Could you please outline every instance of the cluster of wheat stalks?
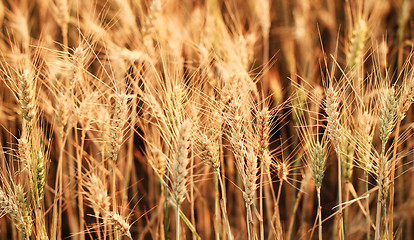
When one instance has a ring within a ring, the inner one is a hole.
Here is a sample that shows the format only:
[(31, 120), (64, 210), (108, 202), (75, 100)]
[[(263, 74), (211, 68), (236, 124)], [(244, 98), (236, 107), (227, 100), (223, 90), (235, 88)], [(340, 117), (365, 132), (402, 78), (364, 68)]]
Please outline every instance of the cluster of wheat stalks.
[(292, 239), (412, 239), (414, 198), (412, 180), (412, 143), (414, 82), (413, 55), (411, 51), (414, 3), (409, 0), (292, 1), (286, 0), (205, 0), (90, 0), (5, 0), (0, 3), (0, 140), (0, 239)]

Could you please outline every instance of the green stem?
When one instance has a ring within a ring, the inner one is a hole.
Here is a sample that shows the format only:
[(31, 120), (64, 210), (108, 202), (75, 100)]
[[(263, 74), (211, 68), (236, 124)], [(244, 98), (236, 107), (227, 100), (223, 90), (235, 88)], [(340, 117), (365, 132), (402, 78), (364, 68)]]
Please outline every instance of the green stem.
[[(292, 239), (295, 237), (292, 234), (296, 228), (296, 225), (294, 220), (295, 218), (297, 201), (299, 193), (296, 190), (298, 186), (298, 178), (299, 174), (295, 174), (298, 172), (294, 170), (296, 169), (300, 169), (301, 158), (300, 154), (296, 154), (294, 162), (292, 180), (294, 188), (291, 189), (291, 200), (290, 204), (291, 208), (291, 219), (292, 225), (289, 229), (287, 237), (288, 239)], [(299, 145), (299, 141), (297, 137), (295, 137), (295, 146)]]
[[(164, 234), (165, 240), (169, 239), (168, 238), (168, 195), (169, 173), (169, 169), (167, 168), (166, 174), (166, 178), (165, 195), (165, 201), (164, 218)], [(171, 154), (171, 150), (172, 138), (170, 138), (170, 142), (168, 152), (168, 159), (170, 159)]]
[(262, 220), (260, 222), (260, 239), (263, 240), (264, 240), (264, 224), (263, 220), (264, 216), (263, 211), (263, 187), (264, 169), (264, 165), (263, 160), (264, 158), (262, 154), (261, 159), (261, 172), (260, 177), (259, 192), (260, 196), (259, 201), (259, 209)]
[(165, 200), (164, 217), (164, 234), (165, 240), (169, 239), (168, 238), (168, 187), (169, 171), (167, 167), (166, 175), (166, 179), (165, 196)]
[[(387, 218), (387, 216), (386, 205), (385, 203), (382, 207), (383, 214), (385, 221)], [(388, 236), (388, 225), (386, 220), (384, 223), (385, 224), (384, 228), (385, 232), (385, 236)]]
[[(367, 240), (370, 240), (370, 227), (371, 223), (370, 216), (369, 199), (370, 198), (366, 198), (366, 203), (367, 221)], [(365, 179), (365, 192), (368, 192), (369, 188), (369, 182), (368, 184), (369, 178), (369, 176), (367, 171), (364, 171)]]
[(177, 202), (176, 205), (177, 206), (176, 211), (176, 239), (180, 239), (180, 218), (179, 211), (180, 213), (179, 208), (179, 202)]
[[(344, 239), (344, 229), (343, 216), (342, 197), (342, 171), (341, 167), (342, 163), (341, 160), (341, 156), (340, 152), (337, 153), (338, 163), (338, 197), (339, 215), (339, 229), (340, 239)], [(338, 146), (338, 152), (340, 148)]]
[(397, 123), (395, 133), (393, 152), (391, 163), (390, 185), (389, 204), (389, 228), (390, 236), (389, 234), (390, 239), (392, 238), (393, 234), (393, 217), (394, 197), (394, 182), (395, 178), (396, 160), (397, 151), (399, 138), (399, 132), (401, 121), (400, 119)]
[(222, 204), (223, 218), (225, 221), (226, 226), (227, 230), (228, 239), (231, 240), (233, 239), (233, 237), (230, 226), (227, 216), (226, 204), (227, 204), (225, 188), (223, 180), (220, 175), (220, 171), (219, 171), (215, 173), (218, 175), (218, 179), (220, 184), (220, 186), (222, 193)]
[[(112, 191), (113, 207), (113, 211), (116, 212), (117, 212), (116, 194), (116, 162), (112, 160), (111, 165), (112, 163)], [(114, 239), (117, 240), (119, 239), (119, 233), (117, 229), (115, 227), (114, 232)]]
[(382, 148), (380, 156), (380, 162), (378, 172), (379, 170), (378, 177), (378, 183), (379, 187), (378, 191), (377, 208), (376, 221), (375, 240), (379, 240), (380, 239), (380, 235), (381, 215), (381, 201), (383, 197), (382, 195), (384, 186), (383, 187), (384, 177), (384, 163), (385, 158), (384, 154), (385, 148), (385, 143), (383, 143), (382, 146)]
[(219, 240), (220, 238), (220, 211), (219, 198), (218, 179), (219, 176), (215, 173), (220, 170), (215, 170), (214, 175), (213, 173), (214, 183), (215, 201), (215, 239)]
[[(344, 210), (344, 239), (347, 239), (347, 235), (348, 221), (348, 210), (350, 209), (346, 208)], [(349, 184), (352, 184), (348, 181), (350, 180), (345, 180), (345, 202), (348, 202), (349, 200)]]
[(249, 218), (250, 213), (249, 215), (250, 211), (250, 205), (246, 204), (246, 221), (248, 236), (248, 240), (251, 240), (250, 222), (250, 216)]
[(178, 211), (181, 218), (187, 226), (188, 228), (192, 233), (195, 236), (196, 240), (200, 240), (201, 239), (197, 232), (196, 231), (195, 227), (193, 226), (191, 222), (180, 209), (177, 210), (177, 205), (171, 201), (169, 203), (177, 212)]
[(322, 240), (322, 225), (321, 208), (320, 192), (321, 188), (319, 187), (317, 187), (317, 191), (318, 207), (318, 232), (319, 240)]
[(66, 139), (67, 134), (64, 135), (66, 136), (60, 137), (58, 139), (58, 144), (60, 147), (59, 155), (58, 159), (57, 174), (55, 185), (55, 194), (54, 198), (53, 215), (52, 226), (51, 239), (53, 240), (57, 239), (61, 239), (60, 233), (60, 229), (58, 233), (58, 228), (59, 230), (61, 225), (62, 209), (62, 192), (63, 194), (62, 188), (63, 184), (62, 183), (62, 165), (63, 159), (64, 147), (66, 143)]
[(280, 222), (281, 222), (280, 219), (279, 200), (280, 202), (281, 193), (283, 184), (283, 180), (281, 180), (278, 189), (278, 191), (274, 207), (274, 218), (276, 222), (276, 234), (277, 238), (280, 238), (282, 235), (282, 228)]
[[(83, 240), (85, 239), (84, 229), (85, 223), (84, 215), (83, 202), (83, 193), (82, 195), (83, 190), (82, 185), (82, 181), (80, 180), (78, 182), (78, 201), (79, 223), (80, 235), (80, 239)], [(76, 162), (77, 160), (77, 173), (78, 179), (83, 179), (82, 178), (82, 154), (86, 135), (86, 131), (82, 129), (81, 138), (81, 145), (77, 144), (77, 150), (76, 148), (77, 154), (76, 152), (77, 157)], [(77, 142), (78, 140), (78, 134), (76, 130), (75, 132), (75, 138)]]
[(375, 240), (379, 240), (380, 223), (381, 215), (381, 206), (380, 199), (381, 195), (380, 191), (382, 191), (382, 187), (380, 187), (378, 191), (379, 191), (378, 194), (377, 208), (376, 221), (375, 239)]

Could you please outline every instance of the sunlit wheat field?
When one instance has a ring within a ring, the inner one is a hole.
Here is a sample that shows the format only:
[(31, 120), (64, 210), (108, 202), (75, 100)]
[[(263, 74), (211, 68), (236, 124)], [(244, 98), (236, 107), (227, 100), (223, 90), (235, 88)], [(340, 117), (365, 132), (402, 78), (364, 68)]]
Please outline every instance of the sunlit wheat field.
[(414, 99), (414, 3), (410, 0), (65, 0), (1, 0), (0, 8), (0, 239), (71, 239), (80, 240), (161, 239), (292, 240), (296, 239), (369, 240), (414, 239), (414, 170), (413, 138), (414, 118), (412, 106)]

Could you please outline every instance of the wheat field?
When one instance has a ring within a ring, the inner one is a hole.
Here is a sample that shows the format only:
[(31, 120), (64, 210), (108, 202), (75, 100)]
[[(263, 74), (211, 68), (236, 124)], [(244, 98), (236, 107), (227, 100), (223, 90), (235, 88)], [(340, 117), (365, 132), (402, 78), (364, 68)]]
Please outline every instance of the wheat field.
[(413, 110), (411, 106), (414, 100), (414, 3), (410, 0), (98, 0), (1, 0), (0, 8), (0, 239), (91, 239), (108, 240), (131, 239), (243, 239), (254, 240), (277, 239), (314, 239), (353, 240), (414, 239)]

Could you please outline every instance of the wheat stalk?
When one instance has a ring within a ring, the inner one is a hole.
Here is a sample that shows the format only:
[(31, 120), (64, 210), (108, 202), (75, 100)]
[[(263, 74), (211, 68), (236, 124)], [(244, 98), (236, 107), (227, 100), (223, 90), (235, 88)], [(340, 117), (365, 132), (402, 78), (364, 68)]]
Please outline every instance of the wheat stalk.
[(177, 239), (179, 239), (180, 227), (179, 209), (180, 203), (184, 201), (187, 190), (186, 187), (188, 175), (188, 171), (187, 166), (191, 160), (188, 157), (188, 149), (190, 145), (191, 129), (192, 128), (191, 123), (189, 119), (186, 119), (181, 125), (178, 132), (174, 158), (171, 164), (171, 180), (172, 196), (177, 205), (176, 220), (176, 233)]
[[(360, 117), (360, 121), (358, 125), (358, 129), (360, 134), (358, 137), (357, 150), (358, 161), (360, 166), (364, 171), (365, 183), (365, 192), (368, 192), (369, 188), (369, 173), (372, 172), (373, 165), (372, 152), (373, 130), (374, 120), (373, 116), (367, 111), (363, 111)], [(367, 213), (367, 240), (371, 239), (370, 238), (370, 227), (371, 221), (370, 216), (369, 199), (366, 199), (365, 205)]]
[(327, 124), (326, 129), (328, 136), (332, 143), (337, 154), (338, 162), (338, 194), (339, 216), (339, 235), (340, 239), (344, 239), (343, 213), (342, 204), (342, 174), (341, 165), (342, 165), (340, 149), (341, 131), (339, 120), (339, 100), (338, 91), (334, 90), (332, 86), (329, 86), (326, 92), (326, 104), (325, 111), (327, 115)]
[(386, 148), (386, 144), (395, 126), (398, 112), (398, 100), (395, 94), (394, 86), (385, 90), (386, 98), (382, 101), (380, 110), (379, 121), (379, 135), (381, 142), (381, 152), (378, 160), (379, 164), (377, 172), (378, 178), (377, 182), (379, 187), (378, 193), (377, 208), (376, 223), (375, 240), (380, 240), (381, 211), (381, 207), (385, 208), (384, 209), (384, 215), (385, 211), (386, 200), (388, 192), (389, 170), (389, 163), (385, 148)]
[(187, 166), (189, 163), (188, 153), (188, 149), (190, 144), (191, 124), (189, 120), (185, 120), (180, 127), (177, 137), (177, 143), (174, 156), (174, 160), (171, 165), (171, 169), (172, 175), (171, 177), (172, 181), (172, 192), (173, 198), (177, 204), (181, 203), (185, 199), (186, 191), (186, 180), (188, 172)]
[[(258, 157), (260, 161), (260, 166), (261, 172), (260, 176), (259, 191), (260, 200), (259, 205), (259, 212), (262, 218), (264, 214), (263, 207), (263, 186), (264, 176), (270, 176), (270, 165), (269, 158), (265, 156), (268, 149), (270, 134), (270, 112), (267, 107), (263, 107), (263, 108), (257, 115), (257, 128), (256, 132), (258, 141), (258, 147), (257, 145), (258, 153)], [(260, 234), (262, 240), (264, 237), (264, 225), (262, 220), (260, 223)], [(271, 183), (271, 176), (269, 179)]]
[[(244, 186), (243, 196), (246, 207), (246, 221), (248, 234), (248, 238), (252, 239), (250, 226), (253, 221), (251, 207), (255, 200), (257, 186), (258, 172), (259, 172), (257, 158), (257, 149), (258, 143), (255, 141), (252, 129), (247, 126), (245, 120), (245, 113), (248, 112), (243, 109), (241, 99), (234, 99), (232, 108), (232, 116), (229, 120), (230, 130), (229, 129), (230, 140), (238, 172)], [(249, 139), (253, 142), (248, 142)]]

